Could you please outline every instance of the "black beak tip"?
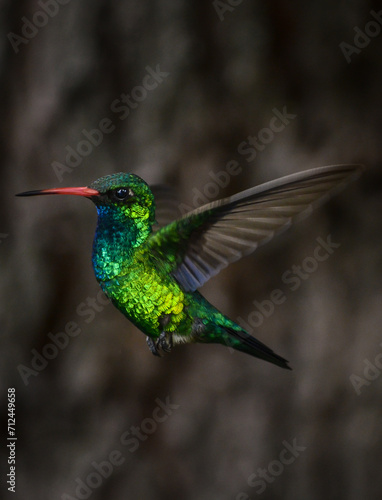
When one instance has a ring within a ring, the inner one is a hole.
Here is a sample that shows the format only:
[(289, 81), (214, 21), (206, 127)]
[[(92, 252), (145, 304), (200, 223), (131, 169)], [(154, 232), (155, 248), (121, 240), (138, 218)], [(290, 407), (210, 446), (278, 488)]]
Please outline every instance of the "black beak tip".
[(41, 194), (41, 191), (37, 190), (33, 191), (29, 191), (16, 194), (15, 196), (19, 197), (23, 197), (36, 195)]

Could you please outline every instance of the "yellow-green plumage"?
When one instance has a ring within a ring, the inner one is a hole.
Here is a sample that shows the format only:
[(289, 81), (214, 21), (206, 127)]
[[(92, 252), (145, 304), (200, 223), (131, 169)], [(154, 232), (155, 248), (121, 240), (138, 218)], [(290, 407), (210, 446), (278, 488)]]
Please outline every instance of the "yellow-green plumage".
[(357, 165), (338, 165), (311, 170), (270, 182), (197, 209), (154, 232), (155, 218), (155, 200), (151, 189), (142, 179), (132, 174), (121, 173), (102, 177), (86, 188), (61, 188), (21, 193), (25, 196), (39, 194), (78, 194), (90, 198), (97, 206), (98, 220), (93, 247), (93, 264), (95, 275), (103, 290), (119, 310), (147, 335), (148, 344), (153, 354), (158, 354), (158, 347), (168, 351), (173, 343), (190, 342), (221, 343), (288, 369), (287, 362), (214, 307), (196, 290), (228, 264), (250, 253), (284, 229), (298, 216), (306, 215), (321, 201), (326, 199), (329, 192), (357, 175), (362, 168)]
[(144, 252), (139, 252), (139, 255), (135, 256), (128, 269), (124, 274), (109, 281), (100, 283), (105, 293), (111, 298), (113, 302), (131, 321), (148, 335), (154, 338), (158, 338), (163, 329), (163, 324), (168, 316), (166, 327), (167, 332), (179, 332), (191, 327), (192, 320), (185, 309), (186, 301), (185, 294), (174, 280), (167, 279), (145, 260)]

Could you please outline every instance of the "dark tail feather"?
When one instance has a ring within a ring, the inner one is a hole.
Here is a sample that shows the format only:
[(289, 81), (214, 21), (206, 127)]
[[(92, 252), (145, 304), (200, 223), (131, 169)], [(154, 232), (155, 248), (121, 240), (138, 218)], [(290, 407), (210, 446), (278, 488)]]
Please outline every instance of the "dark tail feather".
[(237, 331), (231, 328), (223, 328), (228, 335), (224, 336), (224, 343), (228, 346), (256, 357), (272, 363), (285, 369), (292, 370), (288, 365), (288, 361), (276, 354), (267, 346), (243, 330)]

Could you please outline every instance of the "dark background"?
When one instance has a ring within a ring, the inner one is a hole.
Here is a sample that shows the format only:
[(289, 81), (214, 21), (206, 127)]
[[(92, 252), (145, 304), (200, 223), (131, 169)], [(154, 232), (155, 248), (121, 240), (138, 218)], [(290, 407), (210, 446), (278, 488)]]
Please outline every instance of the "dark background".
[[(277, 499), (379, 499), (382, 493), (382, 377), (378, 369), (364, 371), (368, 363), (380, 363), (382, 306), (381, 171), (382, 33), (366, 41), (359, 35), (358, 44), (365, 44), (347, 61), (339, 45), (344, 42), (354, 45), (355, 26), (363, 30), (381, 3), (362, 1), (245, 1), (219, 15), (212, 1), (85, 0), (53, 5), (49, 19), (37, 15), (38, 33), (13, 48), (8, 34), (18, 35), (42, 8), (38, 1), (0, 1), (1, 196), (0, 247), (1, 271), (1, 382), (2, 484), (6, 479), (6, 388), (16, 387), (17, 448), (16, 457), (17, 488), (11, 499), (43, 499), (80, 498), (75, 492), (79, 479), (102, 483), (82, 495), (95, 499)], [(150, 183), (169, 183), (191, 207), (197, 190), (204, 193), (214, 174), (236, 159), (242, 171), (215, 194), (219, 198), (283, 175), (323, 165), (360, 162), (369, 167), (364, 175), (313, 215), (239, 263), (233, 264), (202, 289), (209, 300), (233, 318), (247, 318), (275, 289), (281, 289), (286, 298), (253, 333), (292, 362), (292, 373), (221, 346), (180, 346), (160, 360), (151, 356), (143, 337), (114, 307), (97, 304), (94, 318), (77, 314), (90, 308), (82, 303), (97, 297), (98, 289), (91, 266), (91, 246), (97, 213), (88, 201), (75, 197), (23, 199), (13, 197), (16, 192), (47, 187), (87, 185), (100, 176), (119, 171), (136, 173)], [(73, 169), (58, 176), (51, 163), (66, 163), (66, 146), (76, 148), (85, 137), (82, 131), (96, 129), (103, 118), (110, 118), (116, 128)], [(282, 280), (283, 273), (313, 255), (318, 239), (330, 236), (340, 247), (293, 291)], [(82, 331), (39, 372), (22, 379), (21, 365), (31, 369), (34, 348), (38, 353), (74, 320)], [(252, 159), (238, 152), (238, 145), (270, 125), (274, 108), (297, 116)], [(110, 105), (124, 93), (130, 94), (156, 66), (170, 74), (122, 120)], [(105, 462), (116, 449), (125, 461), (99, 482), (91, 462)], [(133, 425), (147, 430), (134, 451), (119, 440)], [(305, 449), (286, 466), (277, 462), (286, 443), (294, 443)], [(259, 468), (270, 470), (264, 492), (253, 482)], [(165, 420), (156, 400), (179, 405)], [(366, 383), (356, 391), (350, 377), (362, 377)], [(163, 422), (151, 421), (154, 412)]]

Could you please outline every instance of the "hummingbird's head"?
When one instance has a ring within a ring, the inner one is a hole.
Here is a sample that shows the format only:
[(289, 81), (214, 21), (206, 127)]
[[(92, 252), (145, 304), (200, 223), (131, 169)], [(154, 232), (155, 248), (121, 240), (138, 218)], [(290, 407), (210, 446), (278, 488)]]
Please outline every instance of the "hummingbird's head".
[(154, 222), (155, 208), (154, 197), (147, 183), (137, 176), (133, 174), (123, 173), (117, 173), (101, 177), (89, 185), (88, 189), (98, 193), (89, 197), (95, 204), (98, 210), (100, 216), (113, 213), (117, 217), (146, 220), (149, 224)]

